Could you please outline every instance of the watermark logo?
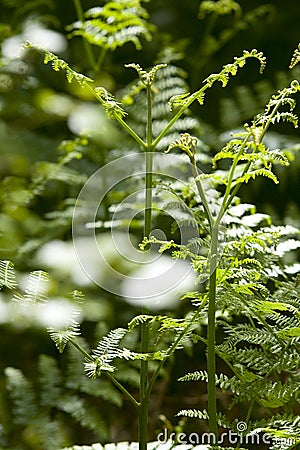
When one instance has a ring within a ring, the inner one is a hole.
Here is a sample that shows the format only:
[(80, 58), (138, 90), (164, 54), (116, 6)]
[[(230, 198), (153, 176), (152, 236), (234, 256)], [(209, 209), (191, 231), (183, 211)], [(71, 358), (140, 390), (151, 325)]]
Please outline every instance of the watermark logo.
[(293, 438), (283, 438), (273, 437), (269, 434), (265, 433), (260, 428), (247, 433), (247, 422), (239, 421), (236, 426), (237, 431), (229, 430), (220, 434), (218, 438), (212, 433), (206, 432), (200, 434), (195, 432), (188, 433), (180, 432), (179, 433), (171, 432), (166, 428), (156, 436), (157, 441), (162, 444), (177, 445), (201, 445), (205, 446), (216, 445), (253, 445), (257, 446), (262, 445), (275, 445), (289, 446), (297, 444), (298, 440)]

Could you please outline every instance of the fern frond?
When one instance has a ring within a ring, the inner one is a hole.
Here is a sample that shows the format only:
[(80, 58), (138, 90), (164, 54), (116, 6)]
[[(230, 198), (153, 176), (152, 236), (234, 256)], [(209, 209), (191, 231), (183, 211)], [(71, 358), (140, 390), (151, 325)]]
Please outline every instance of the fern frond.
[(70, 32), (70, 37), (81, 36), (92, 44), (111, 51), (129, 42), (133, 43), (138, 51), (142, 48), (140, 37), (150, 41), (155, 27), (147, 21), (149, 15), (145, 8), (141, 7), (141, 0), (121, 0), (119, 1), (110, 1), (102, 7), (95, 7), (86, 11), (84, 21), (78, 21), (74, 23), (67, 28)]
[(48, 332), (55, 345), (61, 354), (64, 351), (65, 347), (69, 341), (80, 335), (80, 326), (77, 320), (77, 316), (80, 314), (80, 310), (74, 310), (71, 317), (68, 323), (63, 329), (59, 330), (52, 327), (48, 327)]
[(14, 264), (10, 261), (6, 260), (1, 260), (0, 263), (0, 288), (5, 287), (9, 289), (15, 289), (17, 286), (16, 277), (14, 268)]
[(206, 371), (195, 371), (197, 372), (188, 373), (182, 377), (179, 378), (178, 381), (186, 382), (187, 381), (203, 381), (207, 382), (208, 376)]
[[(183, 69), (174, 65), (170, 64), (163, 66), (159, 65), (159, 69), (155, 74), (155, 83), (152, 87), (152, 116), (153, 132), (154, 136), (158, 136), (162, 130), (164, 130), (172, 117), (168, 103), (169, 99), (174, 96), (182, 94), (188, 90), (188, 87), (185, 80), (187, 75)], [(146, 125), (146, 117), (143, 113), (146, 103), (146, 93), (141, 91), (144, 86), (140, 79), (129, 85), (122, 93), (122, 101), (129, 105), (127, 109), (130, 114), (130, 119), (133, 124), (132, 126), (142, 137), (145, 133)], [(179, 119), (159, 143), (157, 149), (164, 151), (172, 141), (178, 138), (178, 132), (184, 132), (189, 131), (193, 132), (199, 127), (199, 123), (194, 117), (186, 116)]]
[(260, 64), (260, 73), (262, 73), (266, 65), (266, 58), (261, 51), (259, 52), (255, 49), (250, 51), (244, 50), (242, 57), (234, 57), (234, 62), (226, 65), (223, 68), (220, 72), (216, 74), (212, 74), (207, 78), (203, 81), (210, 87), (217, 81), (221, 82), (222, 87), (226, 87), (229, 80), (229, 75), (235, 76), (239, 68), (243, 67), (246, 63), (247, 58), (254, 58), (258, 60)]
[[(197, 371), (190, 373), (189, 373), (184, 376), (179, 378), (178, 381), (186, 382), (191, 381), (202, 381), (207, 382), (208, 380), (208, 376), (207, 371), (203, 370), (205, 371)], [(226, 388), (230, 385), (230, 381), (227, 375), (226, 375), (222, 373), (221, 374), (217, 374), (215, 375), (215, 379), (216, 385), (219, 385), (222, 389)]]
[(89, 405), (87, 403), (84, 399), (76, 395), (72, 394), (68, 394), (62, 396), (57, 403), (57, 407), (62, 411), (71, 415), (75, 420), (79, 424), (83, 427), (92, 431), (103, 432), (106, 434), (106, 428), (105, 424), (103, 420), (99, 414), (96, 408)]
[(147, 321), (151, 321), (156, 317), (151, 315), (142, 314), (135, 317), (128, 323), (128, 330), (131, 332), (135, 327), (147, 322)]
[(112, 359), (113, 359), (118, 356), (118, 354), (119, 344), (122, 338), (126, 335), (127, 331), (127, 330), (122, 328), (118, 328), (110, 331), (107, 336), (105, 336), (101, 339), (93, 353), (96, 357), (101, 357), (107, 355)]
[(38, 411), (37, 410), (36, 400), (35, 396), (34, 389), (31, 383), (24, 375), (21, 370), (11, 367), (7, 367), (4, 371), (7, 381), (7, 388), (13, 401), (14, 420), (16, 424), (26, 425), (32, 421), (36, 415)]
[(95, 361), (89, 360), (84, 363), (85, 370), (88, 376), (94, 379), (102, 374), (100, 373), (104, 371), (110, 372), (114, 372), (116, 368), (110, 364), (116, 358), (120, 356), (122, 351), (119, 348), (119, 343), (126, 334), (127, 330), (122, 328), (118, 328), (110, 331), (107, 336), (103, 337), (98, 344), (97, 348), (92, 352), (92, 357)]
[(147, 72), (146, 70), (142, 69), (140, 65), (135, 63), (128, 63), (130, 64), (125, 64), (125, 67), (135, 69), (142, 83), (146, 86), (151, 86), (154, 84), (158, 70), (159, 70), (168, 66), (165, 64), (160, 64), (156, 65), (150, 69), (151, 70)]
[(49, 281), (49, 277), (47, 273), (41, 270), (37, 270), (39, 271), (34, 271), (30, 273), (27, 281), (24, 294), (20, 293), (16, 293), (14, 296), (14, 300), (24, 305), (29, 304), (33, 304), (37, 305), (45, 302), (47, 298), (47, 294), (49, 286), (48, 285)]
[(40, 376), (39, 380), (41, 388), (40, 400), (40, 404), (45, 407), (57, 407), (57, 399), (59, 399), (62, 394), (63, 379), (60, 371), (58, 367), (55, 359), (49, 356), (45, 355), (40, 355), (38, 363)]
[(201, 2), (198, 15), (199, 19), (203, 19), (209, 14), (213, 13), (217, 15), (225, 15), (233, 13), (235, 15), (239, 17), (242, 12), (241, 6), (237, 2), (233, 0), (221, 0), (213, 1), (209, 0), (205, 0)]
[(121, 118), (122, 118), (127, 114), (113, 96), (103, 87), (98, 87), (94, 89), (94, 93), (96, 94), (96, 98), (98, 99), (105, 109), (105, 111), (108, 117), (112, 119)]
[(190, 409), (187, 410), (185, 409), (181, 410), (175, 415), (177, 416), (181, 416), (193, 418), (203, 419), (207, 420), (208, 418), (208, 414), (206, 410), (200, 411), (202, 410)]
[(300, 61), (300, 44), (298, 44), (298, 48), (296, 49), (295, 50), (292, 56), (291, 61), (289, 67), (291, 69), (297, 65)]
[(232, 183), (232, 187), (233, 187), (242, 183), (247, 183), (252, 179), (254, 179), (258, 177), (258, 176), (262, 176), (268, 178), (274, 182), (275, 184), (279, 183), (278, 179), (274, 173), (270, 170), (262, 168), (260, 169), (254, 170), (244, 174), (243, 176), (239, 177)]
[(37, 49), (43, 52), (45, 56), (44, 57), (44, 64), (48, 64), (50, 61), (54, 71), (58, 71), (63, 70), (66, 74), (67, 81), (70, 83), (75, 79), (81, 87), (88, 85), (86, 84), (94, 82), (92, 79), (82, 74), (75, 71), (63, 60), (57, 57), (56, 55), (49, 51), (38, 47), (33, 45), (29, 42), (25, 43), (25, 48), (30, 49)]
[[(67, 80), (70, 84), (74, 79), (82, 87), (86, 87), (100, 103), (104, 106), (106, 113), (109, 118), (115, 119), (117, 118), (122, 119), (127, 113), (122, 109), (120, 105), (110, 93), (103, 87), (98, 87), (94, 88), (91, 84), (94, 80), (82, 74), (77, 72), (70, 67), (64, 60), (60, 59), (54, 54), (48, 51), (32, 45), (28, 42), (25, 47), (28, 48), (34, 48), (44, 53), (44, 64), (51, 62), (53, 70), (57, 71), (61, 70), (65, 72)], [(56, 166), (56, 172), (60, 173), (60, 171)], [(70, 169), (66, 172), (70, 173)], [(48, 166), (52, 164), (47, 163)], [(60, 168), (62, 166), (57, 166)]]

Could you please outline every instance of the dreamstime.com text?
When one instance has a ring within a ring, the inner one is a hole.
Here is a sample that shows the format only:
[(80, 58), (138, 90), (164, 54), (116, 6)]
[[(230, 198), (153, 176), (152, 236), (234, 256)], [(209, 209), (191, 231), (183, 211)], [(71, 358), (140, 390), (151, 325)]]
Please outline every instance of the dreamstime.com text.
[(237, 428), (241, 432), (235, 432), (231, 430), (221, 433), (217, 441), (214, 433), (205, 433), (199, 434), (195, 432), (187, 433), (180, 432), (180, 433), (171, 432), (165, 427), (162, 432), (157, 435), (157, 441), (165, 444), (169, 442), (176, 445), (184, 444), (199, 445), (213, 445), (230, 444), (234, 445), (241, 444), (250, 444), (257, 445), (261, 444), (270, 445), (278, 444), (285, 445), (295, 445), (298, 441), (297, 439), (289, 438), (280, 438), (272, 437), (265, 433), (251, 433), (245, 434), (247, 427), (245, 422), (239, 422)]

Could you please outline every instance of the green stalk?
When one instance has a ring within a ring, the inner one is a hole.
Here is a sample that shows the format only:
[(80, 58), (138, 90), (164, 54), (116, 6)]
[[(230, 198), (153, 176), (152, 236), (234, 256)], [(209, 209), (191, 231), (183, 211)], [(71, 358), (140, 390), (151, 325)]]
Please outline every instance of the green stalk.
[(190, 154), (192, 155), (189, 155), (192, 166), (192, 171), (193, 175), (199, 195), (203, 205), (205, 211), (209, 222), (210, 230), (212, 230), (214, 221), (213, 217), (210, 210), (202, 184), (199, 178), (199, 174), (198, 169), (196, 163), (194, 154)]
[(101, 51), (97, 60), (95, 67), (95, 71), (97, 71), (98, 72), (101, 68), (103, 61), (107, 52), (107, 49), (104, 47), (102, 47)]
[[(90, 62), (92, 68), (95, 70), (97, 63), (94, 56), (91, 45), (90, 44), (86, 39), (83, 39), (83, 43), (85, 48), (86, 53)], [(80, 0), (73, 0), (76, 12), (77, 17), (82, 23), (84, 20), (84, 18), (82, 6)]]
[(105, 372), (106, 375), (109, 380), (122, 392), (123, 392), (130, 402), (137, 408), (141, 407), (140, 406), (140, 403), (133, 397), (121, 383), (109, 372)]
[(208, 391), (208, 405), (209, 427), (209, 432), (214, 434), (216, 443), (218, 438), (217, 419), (216, 388), (215, 380), (216, 374), (216, 358), (215, 337), (216, 339), (215, 326), (216, 298), (216, 275), (217, 261), (219, 224), (218, 219), (214, 220), (210, 210), (202, 184), (199, 178), (199, 174), (193, 152), (189, 155), (192, 167), (193, 176), (195, 180), (198, 192), (200, 196), (203, 206), (208, 218), (211, 234), (210, 257), (209, 297), (208, 314), (207, 341), (207, 361), (208, 383), (207, 387)]
[(207, 334), (207, 354), (208, 390), (208, 405), (209, 427), (210, 433), (214, 433), (216, 443), (218, 436), (217, 423), (216, 386), (215, 382), (216, 370), (216, 357), (215, 340), (216, 336), (215, 329), (216, 295), (216, 269), (217, 263), (218, 241), (218, 225), (214, 224), (211, 233), (210, 264), (209, 295), (208, 319)]
[(147, 85), (147, 135), (146, 140), (147, 144), (146, 153), (146, 184), (145, 213), (145, 217), (144, 236), (148, 238), (150, 237), (151, 228), (152, 222), (152, 179), (153, 165), (152, 142), (152, 100), (151, 85)]
[[(151, 232), (152, 220), (152, 179), (153, 165), (152, 144), (152, 103), (151, 86), (150, 83), (147, 87), (147, 146), (145, 155), (146, 157), (145, 203), (144, 231), (144, 235), (149, 238)], [(148, 378), (148, 361), (141, 360), (140, 379), (140, 397), (139, 420), (139, 450), (147, 450), (148, 434), (148, 423), (149, 401)], [(148, 323), (145, 322), (141, 324), (141, 349), (142, 353), (148, 353)]]
[[(147, 145), (144, 141), (121, 117), (117, 116), (115, 118), (119, 123), (133, 138), (142, 148), (143, 150), (147, 150)], [(86, 84), (85, 82), (85, 86), (97, 100), (101, 102), (101, 98), (100, 96), (91, 85), (87, 82)]]
[(146, 162), (146, 181), (145, 204), (145, 208), (144, 229), (144, 237), (150, 238), (152, 222), (152, 182), (153, 156), (152, 152), (145, 152)]
[(207, 82), (203, 87), (195, 92), (187, 99), (185, 103), (177, 112), (169, 122), (166, 126), (156, 138), (153, 142), (153, 147), (154, 149), (161, 140), (184, 113), (189, 106), (207, 89), (211, 86)]
[[(147, 450), (148, 434), (148, 415), (149, 405), (148, 382), (148, 361), (141, 360), (140, 381), (140, 396), (139, 419), (139, 450)], [(148, 347), (148, 324), (144, 322), (141, 326), (141, 349), (142, 353), (147, 353)]]
[[(224, 195), (223, 200), (219, 214), (218, 219), (218, 221), (220, 221), (230, 204), (234, 196), (230, 195), (231, 191), (231, 187), (237, 166), (240, 158), (243, 153), (247, 143), (250, 137), (250, 133), (249, 136), (248, 134), (242, 143), (242, 144), (231, 166), (229, 174), (228, 179), (226, 190)], [(250, 165), (248, 162), (247, 167), (248, 165), (247, 170), (249, 169)]]

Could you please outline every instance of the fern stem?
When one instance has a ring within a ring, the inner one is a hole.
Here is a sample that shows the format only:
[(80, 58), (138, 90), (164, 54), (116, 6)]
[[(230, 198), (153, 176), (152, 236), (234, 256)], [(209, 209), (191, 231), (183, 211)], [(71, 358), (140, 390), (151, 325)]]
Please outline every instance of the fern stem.
[[(146, 88), (147, 90), (147, 130), (146, 141), (147, 145), (145, 150), (146, 164), (145, 195), (145, 206), (144, 229), (144, 236), (149, 238), (150, 236), (152, 225), (152, 197), (153, 193), (152, 182), (153, 162), (152, 143), (152, 99), (151, 86), (149, 83)], [(148, 434), (148, 419), (149, 401), (148, 378), (148, 360), (141, 360), (140, 381), (140, 397), (139, 420), (139, 450), (147, 450)], [(144, 321), (141, 325), (141, 351), (146, 354), (148, 350), (148, 323)]]
[[(117, 116), (115, 118), (119, 123), (133, 138), (142, 148), (142, 149), (146, 150), (147, 149), (147, 145), (144, 141), (121, 117)], [(100, 97), (99, 95), (91, 85), (87, 82), (86, 84), (85, 82), (85, 86), (98, 101), (100, 101)]]
[(87, 360), (94, 362), (94, 358), (88, 353), (83, 349), (83, 347), (78, 344), (75, 339), (70, 338), (69, 341), (72, 345), (84, 355)]
[(152, 98), (151, 87), (149, 84), (147, 87), (147, 134), (146, 138), (147, 142), (146, 155), (146, 181), (145, 204), (145, 213), (144, 236), (149, 238), (151, 230), (152, 220), (152, 179), (153, 165), (152, 142)]
[(210, 433), (213, 433), (217, 441), (218, 436), (217, 423), (216, 387), (215, 381), (216, 371), (216, 358), (215, 339), (216, 335), (215, 330), (216, 294), (216, 269), (217, 263), (218, 241), (218, 225), (214, 225), (211, 232), (210, 264), (209, 295), (208, 317), (207, 338), (207, 354), (208, 390), (208, 403), (209, 429)]
[[(148, 434), (148, 415), (149, 403), (148, 380), (148, 361), (144, 360), (141, 360), (140, 381), (140, 395), (139, 418), (139, 450), (147, 450)], [(141, 323), (141, 349), (142, 353), (147, 353), (148, 349), (148, 323)]]
[(180, 108), (170, 121), (153, 142), (153, 148), (155, 148), (161, 140), (167, 133), (183, 114), (190, 105), (203, 93), (211, 86), (207, 82), (204, 86), (189, 97), (184, 105), (180, 107)]
[(116, 117), (116, 119), (120, 124), (133, 138), (142, 148), (144, 151), (147, 147), (147, 145), (133, 129), (121, 118), (120, 117)]
[(101, 51), (97, 60), (95, 68), (95, 71), (100, 71), (104, 58), (107, 52), (107, 50), (104, 46), (103, 48), (102, 46)]
[[(83, 41), (84, 47), (89, 60), (92, 68), (95, 70), (97, 66), (97, 64), (91, 45), (88, 40), (84, 38)], [(77, 17), (82, 23), (84, 20), (84, 16), (82, 6), (80, 0), (73, 0), (75, 9), (76, 11)]]
[(223, 200), (219, 214), (218, 219), (218, 221), (220, 221), (230, 204), (233, 198), (236, 194), (232, 195), (231, 192), (231, 187), (237, 166), (240, 159), (244, 151), (246, 145), (250, 137), (250, 133), (249, 133), (244, 140), (230, 168), (227, 185)]
[(140, 404), (130, 393), (119, 381), (108, 372), (104, 372), (107, 377), (120, 391), (125, 394), (125, 395), (132, 404), (137, 408), (141, 407), (140, 406)]
[[(137, 401), (124, 386), (113, 377), (109, 372), (105, 372), (105, 374), (116, 387), (122, 392), (123, 392), (128, 399), (134, 406), (138, 408), (140, 405)], [(76, 342), (77, 341), (71, 338), (70, 337), (69, 341), (72, 345), (84, 355), (87, 360), (94, 362), (94, 358), (88, 353), (84, 350), (82, 346)]]
[(212, 230), (214, 222), (206, 197), (201, 181), (199, 178), (199, 174), (194, 155), (190, 156), (190, 158), (192, 166), (192, 171), (193, 175), (199, 195), (203, 205), (205, 211), (209, 222), (210, 228)]
[(200, 196), (203, 206), (208, 217), (211, 234), (210, 259), (209, 297), (208, 316), (207, 339), (207, 361), (208, 383), (207, 387), (208, 391), (208, 404), (209, 426), (209, 431), (214, 434), (216, 443), (218, 438), (217, 421), (216, 388), (215, 380), (216, 376), (216, 364), (215, 335), (215, 322), (216, 300), (216, 271), (217, 263), (218, 241), (218, 232), (219, 234), (218, 222), (214, 220), (210, 210), (202, 184), (200, 180), (194, 154), (189, 157), (192, 165), (193, 176), (195, 180), (198, 192)]

